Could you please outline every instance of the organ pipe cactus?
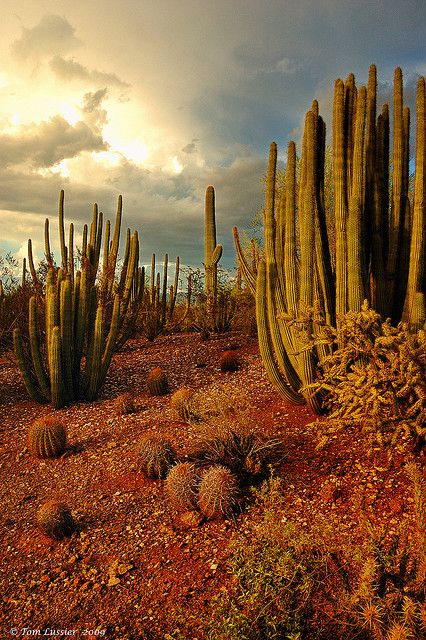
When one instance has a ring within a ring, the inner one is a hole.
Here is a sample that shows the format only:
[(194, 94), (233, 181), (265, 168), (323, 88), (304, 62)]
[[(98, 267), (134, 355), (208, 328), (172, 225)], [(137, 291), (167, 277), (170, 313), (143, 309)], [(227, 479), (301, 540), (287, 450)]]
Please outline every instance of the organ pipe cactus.
[[(81, 269), (74, 273), (73, 225), (70, 226), (69, 245), (65, 243), (64, 209), (64, 194), (62, 190), (59, 202), (59, 229), (61, 260), (61, 268), (55, 267), (51, 253), (48, 220), (45, 226), (45, 253), (48, 271), (44, 293), (34, 267), (31, 241), (29, 241), (29, 266), (36, 294), (31, 298), (29, 306), (29, 350), (25, 349), (18, 328), (14, 333), (15, 351), (27, 391), (33, 399), (39, 402), (51, 402), (56, 409), (77, 399), (94, 400), (103, 384), (114, 352), (125, 340), (138, 312), (144, 289), (143, 270), (138, 267), (139, 253), (138, 233), (128, 231), (124, 259), (120, 275), (116, 279), (116, 271), (123, 201), (119, 198), (113, 238), (110, 242), (110, 225), (108, 220), (104, 249), (102, 273), (98, 276), (102, 235), (103, 217), (95, 204), (90, 229), (84, 226), (81, 254)], [(44, 333), (41, 327), (44, 314)]]
[(143, 301), (144, 327), (146, 337), (151, 340), (160, 335), (163, 331), (172, 321), (177, 295), (179, 280), (179, 268), (180, 270), (179, 256), (176, 257), (174, 280), (173, 285), (167, 288), (168, 276), (168, 253), (164, 257), (162, 284), (160, 273), (156, 273), (156, 255), (152, 254), (151, 268), (150, 287), (145, 293)]
[(403, 86), (401, 69), (395, 70), (393, 148), (389, 148), (389, 108), (386, 103), (376, 118), (376, 69), (373, 64), (369, 69), (368, 87), (356, 87), (353, 73), (344, 82), (338, 78), (335, 84), (333, 111), (333, 174), (335, 245), (331, 252), (327, 232), (324, 199), (325, 127), (315, 100), (306, 116), (298, 185), (296, 177), (296, 154), (294, 142), (289, 143), (284, 188), (279, 193), (276, 177), (277, 148), (275, 142), (271, 144), (267, 179), (264, 217), (264, 258), (254, 270), (245, 257), (235, 227), (234, 238), (243, 277), (255, 295), (260, 350), (268, 376), (284, 398), (295, 403), (307, 403), (314, 412), (321, 413), (323, 406), (323, 397), (320, 392), (311, 393), (317, 365), (325, 360), (331, 348), (326, 339), (325, 325), (334, 326), (349, 311), (360, 311), (365, 300), (385, 318), (390, 317), (395, 324), (402, 319), (415, 331), (425, 324), (425, 242), (426, 195), (425, 190), (425, 80), (420, 76), (417, 86), (416, 156), (413, 208), (409, 191), (409, 109), (403, 107)]

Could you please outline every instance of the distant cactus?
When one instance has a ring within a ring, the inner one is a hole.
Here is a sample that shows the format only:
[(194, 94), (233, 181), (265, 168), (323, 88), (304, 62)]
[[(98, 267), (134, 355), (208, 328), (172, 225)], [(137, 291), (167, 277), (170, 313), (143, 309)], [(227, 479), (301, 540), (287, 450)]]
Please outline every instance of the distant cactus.
[(201, 481), (199, 473), (195, 465), (186, 462), (178, 464), (171, 468), (166, 480), (166, 486), (168, 495), (170, 502), (175, 509), (182, 512), (189, 511), (197, 509), (198, 489)]
[(198, 502), (201, 511), (207, 518), (211, 519), (229, 515), (234, 511), (237, 505), (237, 500), (239, 492), (237, 477), (227, 468), (221, 465), (213, 465), (205, 474), (200, 484)]
[(37, 513), (37, 523), (41, 530), (47, 535), (57, 540), (62, 539), (71, 535), (75, 529), (75, 523), (69, 508), (64, 504), (55, 500), (50, 500), (41, 506)]
[(168, 394), (169, 388), (168, 381), (166, 375), (162, 369), (158, 367), (156, 367), (149, 372), (147, 380), (147, 384), (149, 392), (152, 395), (158, 396)]
[(116, 411), (118, 416), (130, 414), (134, 412), (136, 408), (135, 405), (135, 400), (133, 395), (129, 392), (124, 392), (126, 393), (121, 394), (115, 399), (114, 403)]
[(235, 350), (227, 350), (221, 355), (220, 362), (220, 368), (222, 372), (234, 372), (238, 370), (241, 365), (240, 360), (236, 354)]
[(194, 391), (186, 387), (182, 387), (173, 394), (170, 401), (171, 408), (174, 414), (181, 420), (186, 422), (198, 420), (194, 404)]
[(40, 418), (34, 421), (30, 427), (28, 435), (28, 446), (30, 453), (40, 458), (47, 458), (58, 457), (64, 452), (66, 445), (66, 432), (65, 428), (60, 420), (57, 416), (53, 415)]
[(142, 461), (143, 468), (148, 477), (164, 479), (167, 475), (170, 468), (176, 461), (175, 453), (169, 441), (158, 435), (145, 435), (140, 442), (139, 451)]

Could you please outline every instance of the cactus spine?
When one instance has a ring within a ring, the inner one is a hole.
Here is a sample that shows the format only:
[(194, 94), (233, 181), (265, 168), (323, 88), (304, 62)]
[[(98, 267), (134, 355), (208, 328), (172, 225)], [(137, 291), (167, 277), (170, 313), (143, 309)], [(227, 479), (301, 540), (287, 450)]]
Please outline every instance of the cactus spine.
[[(121, 221), (122, 200), (119, 196), (113, 240), (109, 243), (109, 221), (107, 225), (107, 237), (104, 246), (103, 270), (99, 284), (96, 283), (100, 255), (103, 221), (103, 214), (94, 205), (89, 237), (87, 224), (84, 229), (81, 263), (81, 269), (74, 274), (73, 224), (70, 226), (69, 247), (65, 242), (64, 209), (64, 195), (62, 190), (59, 201), (59, 232), (61, 256), (61, 269), (55, 267), (50, 249), (49, 227), (47, 220), (45, 227), (45, 249), (48, 271), (43, 305), (41, 284), (38, 280), (33, 261), (31, 240), (28, 244), (30, 271), (32, 275), (36, 295), (31, 298), (29, 308), (29, 333), (31, 360), (27, 359), (18, 328), (14, 333), (15, 350), (26, 388), (31, 397), (39, 402), (52, 402), (55, 409), (80, 398), (91, 400), (96, 397), (105, 379), (114, 351), (124, 343), (135, 320), (143, 296), (143, 271), (138, 267), (139, 245), (137, 231), (132, 234), (128, 231), (124, 262), (119, 278), (115, 277)], [(42, 345), (42, 335), (37, 324), (37, 306), (44, 306), (45, 346)], [(83, 356), (86, 364), (83, 369)]]
[[(395, 71), (394, 98), (394, 140), (391, 155), (389, 148), (389, 109), (386, 103), (376, 118), (376, 67), (371, 65), (367, 87), (356, 88), (353, 73), (344, 81), (336, 80), (334, 91), (332, 148), (335, 234), (334, 256), (329, 250), (324, 203), (325, 128), (315, 100), (305, 118), (299, 184), (297, 189), (295, 167), (295, 144), (289, 143), (284, 194), (276, 199), (276, 144), (271, 145), (265, 198), (264, 229), (265, 258), (253, 269), (245, 258), (239, 242), (238, 231), (234, 228), (234, 238), (242, 273), (248, 285), (255, 294), (260, 352), (269, 378), (284, 398), (295, 403), (306, 402), (316, 414), (323, 409), (323, 396), (311, 393), (310, 388), (315, 379), (316, 366), (328, 356), (329, 349), (324, 338), (324, 324), (335, 325), (346, 312), (360, 310), (365, 298), (384, 317), (391, 316), (394, 322), (404, 319), (415, 331), (423, 326), (426, 318), (425, 303), (425, 209), (426, 152), (425, 145), (425, 79), (420, 77), (417, 88), (416, 158), (413, 214), (410, 213), (409, 184), (409, 110), (403, 106), (403, 86), (401, 69)], [(393, 166), (391, 177), (388, 170), (390, 154)]]

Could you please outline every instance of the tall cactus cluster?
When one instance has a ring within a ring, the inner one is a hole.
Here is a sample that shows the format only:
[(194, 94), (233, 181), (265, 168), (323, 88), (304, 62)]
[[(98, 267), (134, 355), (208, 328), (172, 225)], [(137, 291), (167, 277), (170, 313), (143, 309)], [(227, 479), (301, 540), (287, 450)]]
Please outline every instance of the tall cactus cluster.
[(239, 260), (246, 281), (255, 294), (260, 350), (269, 378), (285, 399), (295, 403), (307, 403), (316, 414), (323, 410), (323, 394), (309, 389), (315, 379), (317, 364), (325, 361), (330, 349), (324, 337), (324, 324), (334, 326), (347, 311), (360, 311), (365, 300), (385, 318), (391, 318), (394, 325), (403, 319), (414, 331), (423, 328), (425, 321), (426, 272), (425, 267), (426, 156), (425, 143), (425, 79), (420, 77), (417, 84), (416, 113), (416, 139), (414, 197), (410, 197), (409, 158), (410, 110), (403, 106), (403, 86), (401, 69), (396, 69), (394, 79), (393, 142), (391, 150), (389, 105), (384, 104), (378, 117), (376, 113), (376, 67), (372, 65), (369, 71), (368, 85), (357, 88), (352, 73), (345, 82), (339, 79), (335, 82), (332, 150), (335, 248), (331, 246), (327, 229), (324, 190), (325, 142), (325, 124), (315, 100), (306, 115), (299, 177), (296, 173), (296, 150), (294, 142), (289, 143), (284, 187), (278, 198), (276, 177), (277, 147), (273, 142), (270, 148), (264, 212), (264, 258), (254, 271), (245, 258), (235, 228), (234, 234)]
[(75, 272), (74, 255), (74, 229), (71, 223), (69, 230), (69, 245), (65, 241), (64, 208), (64, 192), (61, 191), (59, 203), (59, 227), (61, 258), (61, 267), (56, 267), (51, 253), (48, 220), (45, 227), (45, 255), (48, 269), (45, 287), (40, 281), (35, 270), (31, 244), (29, 239), (29, 265), (35, 291), (29, 302), (29, 349), (23, 342), (18, 328), (14, 332), (14, 346), (20, 368), (28, 394), (38, 402), (51, 402), (56, 409), (78, 399), (93, 400), (97, 395), (105, 379), (114, 352), (127, 338), (142, 299), (144, 288), (144, 272), (138, 265), (139, 257), (138, 233), (127, 231), (126, 245), (120, 273), (116, 278), (116, 272), (122, 212), (122, 199), (120, 195), (112, 240), (110, 222), (106, 222), (101, 273), (98, 275), (102, 241), (103, 215), (95, 204), (90, 229), (84, 226), (81, 254), (81, 269)]
[(179, 256), (176, 257), (175, 267), (174, 282), (168, 289), (168, 254), (165, 253), (163, 267), (163, 277), (161, 283), (161, 277), (159, 272), (156, 273), (156, 256), (152, 253), (150, 283), (150, 287), (145, 292), (143, 302), (144, 328), (147, 339), (152, 340), (160, 334), (161, 334), (165, 327), (171, 323), (175, 307), (179, 281)]

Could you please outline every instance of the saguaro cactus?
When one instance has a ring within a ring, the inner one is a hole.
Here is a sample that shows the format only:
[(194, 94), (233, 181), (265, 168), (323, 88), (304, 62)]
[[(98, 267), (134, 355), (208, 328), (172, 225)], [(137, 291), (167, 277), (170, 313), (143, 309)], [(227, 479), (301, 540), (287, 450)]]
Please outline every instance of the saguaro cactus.
[[(143, 296), (144, 279), (142, 270), (138, 267), (139, 245), (137, 232), (128, 232), (123, 264), (119, 279), (115, 277), (121, 223), (122, 200), (119, 196), (114, 235), (111, 242), (109, 237), (110, 225), (108, 220), (104, 249), (102, 276), (97, 280), (101, 244), (103, 217), (95, 204), (89, 238), (87, 224), (84, 228), (81, 256), (81, 269), (74, 274), (73, 225), (70, 226), (70, 245), (65, 245), (64, 212), (64, 194), (61, 190), (59, 206), (59, 221), (61, 256), (61, 268), (55, 267), (50, 249), (48, 222), (45, 227), (45, 251), (48, 271), (44, 295), (35, 271), (30, 240), (29, 245), (29, 264), (37, 294), (31, 298), (29, 308), (29, 323), (30, 359), (26, 354), (18, 328), (14, 333), (15, 351), (27, 391), (34, 400), (41, 402), (51, 402), (56, 409), (79, 398), (92, 400), (96, 397), (105, 379), (114, 352), (118, 345), (122, 344), (137, 313)], [(38, 324), (38, 316), (44, 315), (45, 330), (43, 335)]]
[[(327, 357), (330, 348), (324, 338), (324, 324), (333, 325), (348, 311), (359, 311), (365, 299), (385, 318), (390, 316), (395, 324), (402, 319), (416, 331), (425, 324), (426, 193), (425, 106), (425, 80), (420, 76), (417, 87), (416, 157), (413, 213), (410, 215), (409, 172), (409, 110), (403, 107), (403, 86), (401, 69), (395, 71), (393, 151), (389, 152), (389, 109), (386, 103), (376, 119), (376, 67), (371, 65), (367, 87), (356, 88), (353, 74), (349, 75), (345, 83), (339, 79), (335, 83), (333, 114), (333, 157), (335, 248), (334, 255), (330, 253), (324, 206), (325, 126), (315, 101), (306, 116), (303, 139), (299, 185), (296, 184), (296, 159), (294, 142), (289, 144), (284, 190), (277, 201), (276, 164), (277, 152), (276, 143), (271, 144), (267, 181), (264, 217), (264, 239), (265, 259), (258, 265), (257, 274), (249, 265), (241, 249), (236, 227), (233, 234), (244, 279), (255, 294), (260, 350), (268, 376), (284, 398), (296, 403), (307, 402), (314, 412), (321, 413), (324, 396), (311, 392), (317, 365)], [(392, 156), (392, 173), (389, 177), (389, 156)]]
[(207, 301), (207, 313), (209, 317), (212, 315), (217, 293), (217, 266), (222, 254), (223, 249), (221, 244), (216, 244), (215, 200), (215, 192), (213, 186), (208, 186), (205, 195), (205, 232), (204, 255), (205, 277), (205, 290)]

